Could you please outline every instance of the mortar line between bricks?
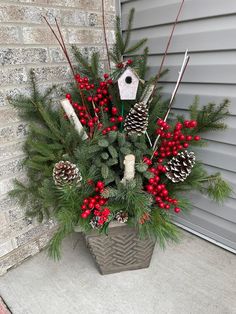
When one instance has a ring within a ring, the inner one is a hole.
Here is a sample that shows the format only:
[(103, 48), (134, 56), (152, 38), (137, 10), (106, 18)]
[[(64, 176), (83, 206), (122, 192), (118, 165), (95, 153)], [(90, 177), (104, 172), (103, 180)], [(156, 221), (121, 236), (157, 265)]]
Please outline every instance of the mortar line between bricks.
[[(0, 3), (7, 6), (32, 7), (37, 8), (43, 8), (45, 7), (49, 9), (55, 9), (66, 10), (64, 11), (69, 10), (73, 11), (73, 9), (81, 10), (81, 12), (92, 13), (101, 13), (101, 9), (89, 9), (81, 7), (75, 6), (57, 5), (53, 5), (45, 3), (40, 4), (36, 3), (20, 3), (5, 1), (4, 1)], [(105, 12), (108, 13), (114, 14), (116, 11), (114, 7), (114, 10), (107, 10), (105, 7)]]
[[(19, 48), (23, 49), (34, 48), (38, 49), (40, 48), (44, 49), (49, 48), (57, 48), (61, 49), (59, 45), (55, 43), (56, 44), (49, 44), (51, 43), (45, 44), (44, 42), (43, 46), (39, 44), (29, 44), (31, 43), (25, 44), (20, 43), (12, 44), (12, 43), (10, 44), (0, 43), (0, 48), (5, 48), (7, 44), (7, 48), (5, 49), (12, 48)], [(81, 43), (76, 43), (76, 45), (86, 48), (95, 47), (104, 47), (104, 44), (102, 43), (97, 43), (92, 45), (88, 43), (85, 44)], [(71, 46), (73, 44), (67, 43), (67, 45)], [(109, 47), (112, 48), (112, 44), (109, 44)]]
[[(47, 29), (47, 25), (46, 25), (42, 23), (35, 24), (37, 23), (27, 23), (25, 20), (24, 22), (20, 21), (8, 21), (4, 22), (0, 22), (0, 26), (13, 26), (17, 27), (21, 26), (24, 27), (39, 28), (43, 28)], [(103, 31), (102, 26), (91, 27), (91, 26), (76, 25), (72, 24), (69, 24), (65, 25), (61, 25), (62, 30), (66, 30), (69, 28), (77, 29), (82, 30), (89, 30), (94, 31), (99, 30)], [(114, 26), (110, 26), (106, 27), (107, 30), (111, 30), (114, 31)], [(53, 26), (54, 28), (54, 25)]]

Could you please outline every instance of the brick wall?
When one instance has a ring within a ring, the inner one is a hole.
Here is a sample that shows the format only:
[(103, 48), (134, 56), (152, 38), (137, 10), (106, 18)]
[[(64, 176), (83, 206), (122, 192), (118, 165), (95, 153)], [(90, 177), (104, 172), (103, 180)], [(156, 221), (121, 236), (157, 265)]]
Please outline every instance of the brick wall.
[[(80, 46), (86, 55), (95, 50), (100, 51), (101, 55), (105, 55), (103, 34), (102, 27), (101, 0), (0, 0), (0, 7), (0, 275), (5, 273), (9, 269), (21, 262), (28, 257), (37, 253), (46, 245), (55, 227), (52, 220), (40, 226), (34, 221), (24, 217), (24, 209), (20, 208), (15, 202), (7, 197), (7, 193), (12, 187), (12, 179), (25, 176), (20, 162), (23, 157), (21, 147), (27, 132), (26, 123), (20, 121), (15, 111), (8, 105), (7, 96), (17, 95), (19, 92), (28, 93), (28, 74), (30, 68), (34, 68), (42, 88), (55, 83), (63, 85), (71, 79), (68, 66), (55, 40), (42, 19), (43, 14), (53, 23), (53, 18), (57, 17), (60, 22), (66, 42)], [(115, 12), (115, 0), (106, 0), (105, 8), (108, 40), (112, 42), (114, 35), (113, 29)]]

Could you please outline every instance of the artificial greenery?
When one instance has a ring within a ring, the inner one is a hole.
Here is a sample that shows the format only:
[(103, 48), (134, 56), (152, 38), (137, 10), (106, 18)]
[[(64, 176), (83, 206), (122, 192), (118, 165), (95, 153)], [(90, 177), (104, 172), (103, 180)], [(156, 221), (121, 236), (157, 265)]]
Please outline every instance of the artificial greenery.
[[(49, 252), (55, 259), (59, 259), (61, 243), (65, 236), (72, 232), (78, 224), (84, 232), (89, 232), (92, 228), (89, 217), (85, 219), (81, 217), (83, 200), (96, 194), (92, 182), (103, 181), (106, 187), (100, 194), (108, 200), (106, 205), (110, 211), (109, 219), (100, 227), (99, 232), (107, 232), (108, 225), (114, 218), (117, 212), (121, 210), (127, 211), (129, 215), (128, 223), (138, 228), (141, 236), (148, 236), (155, 237), (163, 247), (167, 241), (176, 241), (178, 237), (178, 230), (172, 222), (174, 204), (167, 209), (158, 207), (153, 196), (145, 188), (148, 183), (154, 176), (144, 158), (151, 158), (153, 151), (145, 134), (138, 136), (134, 134), (129, 136), (124, 131), (122, 122), (117, 124), (117, 128), (112, 131), (104, 132), (107, 128), (111, 128), (112, 124), (110, 120), (112, 109), (114, 105), (124, 118), (134, 103), (138, 101), (147, 87), (153, 82), (154, 78), (147, 78), (147, 66), (148, 48), (144, 48), (143, 53), (137, 54), (146, 42), (145, 38), (130, 46), (130, 40), (134, 11), (131, 10), (128, 21), (127, 31), (123, 38), (121, 31), (119, 17), (116, 22), (116, 41), (110, 53), (113, 62), (117, 65), (110, 74), (110, 79), (114, 82), (109, 84), (109, 96), (108, 111), (100, 110), (99, 117), (102, 128), (95, 123), (93, 128), (84, 126), (89, 138), (85, 140), (76, 132), (72, 123), (65, 117), (62, 109), (55, 109), (52, 104), (54, 86), (42, 95), (39, 91), (34, 73), (30, 73), (31, 93), (30, 97), (22, 96), (11, 100), (12, 105), (17, 109), (22, 119), (28, 121), (28, 132), (24, 147), (26, 157), (23, 163), (28, 179), (25, 183), (15, 180), (15, 189), (10, 192), (11, 196), (16, 197), (21, 205), (27, 208), (27, 215), (38, 218), (40, 222), (53, 216), (58, 222), (58, 229), (50, 243)], [(202, 164), (198, 161), (185, 181), (175, 184), (168, 180), (164, 172), (160, 174), (160, 181), (165, 184), (171, 198), (178, 200), (178, 205), (183, 211), (190, 209), (191, 205), (188, 199), (188, 193), (193, 190), (206, 194), (215, 201), (221, 202), (230, 195), (231, 189), (218, 173), (214, 175), (208, 175)], [(185, 135), (195, 136), (199, 132), (213, 131), (225, 129), (226, 125), (222, 122), (228, 114), (228, 100), (219, 105), (211, 104), (200, 107), (197, 98), (189, 109), (189, 118), (198, 122), (195, 128), (185, 129)], [(76, 82), (70, 92), (72, 102), (84, 103), (90, 116), (94, 117), (93, 104), (86, 99), (100, 86), (102, 80), (98, 53), (94, 53), (90, 60), (84, 57), (77, 47), (73, 47), (72, 50), (78, 63), (78, 74), (82, 77), (86, 76), (89, 82), (94, 84), (93, 92), (84, 90), (82, 95)], [(123, 56), (133, 55), (131, 66), (141, 78), (146, 80), (144, 84), (140, 84), (136, 101), (120, 101), (116, 80), (124, 69), (123, 64)], [(59, 188), (55, 185), (52, 175), (54, 164), (61, 160), (68, 160), (78, 166), (82, 176), (81, 184), (66, 185)], [(149, 105), (149, 121), (147, 130), (152, 143), (156, 139), (157, 119), (164, 117), (168, 104), (167, 100), (162, 100), (161, 93), (161, 88), (157, 88)], [(133, 154), (135, 158), (135, 178), (126, 184), (122, 182), (124, 171), (124, 159), (127, 154)], [(184, 117), (171, 115), (168, 121), (172, 132), (177, 122), (184, 123)], [(154, 157), (152, 167), (165, 164), (171, 156), (165, 159), (163, 163)], [(145, 223), (139, 223), (144, 214), (150, 216)], [(202, 141), (192, 141), (191, 144), (197, 145)]]

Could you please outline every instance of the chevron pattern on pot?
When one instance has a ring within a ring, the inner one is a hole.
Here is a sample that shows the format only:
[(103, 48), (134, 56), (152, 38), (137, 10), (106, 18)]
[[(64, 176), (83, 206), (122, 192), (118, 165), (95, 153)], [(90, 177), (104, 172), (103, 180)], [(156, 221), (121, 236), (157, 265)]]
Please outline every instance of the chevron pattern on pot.
[(151, 239), (147, 239), (143, 240), (139, 239), (136, 230), (127, 226), (118, 227), (114, 228), (113, 232), (109, 232), (109, 236), (103, 235), (87, 235), (86, 238), (87, 245), (91, 252), (99, 269), (102, 274), (106, 274), (129, 270), (144, 268), (149, 266), (155, 244), (155, 242)]

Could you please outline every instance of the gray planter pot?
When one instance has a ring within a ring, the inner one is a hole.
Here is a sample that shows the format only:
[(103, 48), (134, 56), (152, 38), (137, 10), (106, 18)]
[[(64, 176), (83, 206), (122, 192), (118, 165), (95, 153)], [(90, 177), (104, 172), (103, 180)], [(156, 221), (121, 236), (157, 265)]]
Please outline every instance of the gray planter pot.
[(96, 263), (101, 274), (109, 274), (124, 271), (139, 269), (149, 267), (153, 251), (155, 245), (155, 241), (151, 239), (140, 239), (135, 228), (130, 227), (125, 224), (115, 223), (111, 223), (109, 229), (108, 236), (99, 234), (95, 231), (85, 235), (86, 243)]

